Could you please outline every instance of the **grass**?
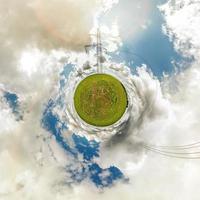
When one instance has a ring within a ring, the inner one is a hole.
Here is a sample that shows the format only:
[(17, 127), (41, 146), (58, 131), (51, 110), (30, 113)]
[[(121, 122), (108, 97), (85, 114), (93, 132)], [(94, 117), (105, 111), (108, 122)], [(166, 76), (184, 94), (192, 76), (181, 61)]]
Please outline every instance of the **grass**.
[(123, 115), (126, 109), (128, 101), (126, 91), (124, 87), (120, 81), (114, 77), (110, 75), (106, 74), (94, 74), (87, 77), (80, 82), (77, 87), (74, 96), (74, 105), (77, 112), (81, 119), (87, 123), (95, 126), (102, 127), (111, 125), (118, 121)]

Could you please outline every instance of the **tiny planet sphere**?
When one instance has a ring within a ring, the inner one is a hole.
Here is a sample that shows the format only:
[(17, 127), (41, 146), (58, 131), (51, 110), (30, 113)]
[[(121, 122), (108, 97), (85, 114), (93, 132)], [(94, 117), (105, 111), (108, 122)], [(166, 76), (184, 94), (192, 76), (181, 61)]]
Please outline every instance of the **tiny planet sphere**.
[(87, 77), (80, 82), (76, 88), (74, 95), (74, 106), (77, 113), (82, 120), (89, 124), (94, 126), (103, 127), (111, 125), (117, 122), (122, 117), (125, 112), (128, 105), (128, 100), (126, 91), (122, 83), (116, 78), (111, 75), (107, 74), (94, 74)]

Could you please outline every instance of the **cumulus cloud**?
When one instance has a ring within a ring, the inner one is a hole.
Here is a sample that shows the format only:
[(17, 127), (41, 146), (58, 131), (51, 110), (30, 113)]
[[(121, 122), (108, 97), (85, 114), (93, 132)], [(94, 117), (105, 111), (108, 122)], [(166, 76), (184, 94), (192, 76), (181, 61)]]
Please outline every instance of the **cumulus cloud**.
[(104, 14), (101, 20), (105, 23), (110, 24), (114, 23), (112, 22), (116, 20), (119, 26), (120, 37), (124, 40), (129, 40), (138, 38), (139, 34), (151, 24), (150, 17), (152, 13), (153, 4), (155, 4), (151, 1), (147, 0), (143, 0), (139, 1), (135, 0), (130, 1), (128, 0), (119, 0), (118, 4), (116, 4), (112, 7), (112, 11)]
[(199, 32), (200, 26), (199, 20), (200, 22), (199, 7), (199, 1), (197, 0), (192, 0), (188, 1), (170, 1), (164, 5), (160, 7), (161, 11), (163, 11), (165, 16), (166, 24), (167, 25), (163, 27), (165, 32), (171, 39), (174, 43), (175, 48), (185, 56), (192, 56), (196, 58), (198, 61), (199, 57), (199, 54), (200, 46), (199, 42), (200, 38)]
[[(25, 90), (29, 90), (37, 85), (41, 85), (48, 84), (47, 81), (52, 80), (51, 76), (55, 77), (58, 71), (58, 62), (63, 64), (67, 60), (60, 60), (64, 57), (68, 57), (62, 53), (59, 56), (59, 52), (55, 53), (55, 50), (62, 49), (64, 53), (68, 50), (83, 50), (84, 45), (89, 42), (89, 32), (93, 25), (94, 18), (98, 7), (98, 2), (94, 0), (90, 1), (85, 0), (75, 1), (68, 0), (50, 1), (40, 1), (36, 0), (32, 1), (12, 1), (2, 1), (0, 8), (0, 26), (2, 27), (0, 31), (0, 43), (1, 47), (0, 52), (0, 82), (7, 85), (7, 87), (13, 90), (20, 87)], [(47, 67), (47, 62), (55, 64)], [(47, 76), (48, 73), (50, 77)]]
[(84, 0), (76, 1), (67, 0), (67, 1), (62, 0), (56, 1), (53, 0), (49, 1), (36, 1), (8, 1), (2, 2), (0, 7), (1, 15), (1, 25), (3, 28), (1, 31), (1, 42), (6, 40), (8, 44), (7, 45), (14, 43), (13, 45), (19, 46), (24, 45), (34, 45), (38, 46), (42, 48), (49, 48), (53, 49), (58, 48), (73, 48), (77, 49), (81, 48), (90, 39), (88, 34), (93, 24), (93, 19), (97, 4), (96, 0), (88, 1)]

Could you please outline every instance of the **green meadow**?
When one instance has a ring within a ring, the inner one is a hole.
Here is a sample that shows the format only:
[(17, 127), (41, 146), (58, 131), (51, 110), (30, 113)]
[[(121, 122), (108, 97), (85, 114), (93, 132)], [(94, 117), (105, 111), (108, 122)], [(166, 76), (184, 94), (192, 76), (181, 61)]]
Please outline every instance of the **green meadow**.
[(94, 74), (87, 77), (80, 82), (77, 87), (75, 91), (74, 98), (74, 104), (76, 111), (82, 120), (91, 125), (102, 127), (111, 125), (118, 121), (123, 115), (126, 109), (128, 102), (126, 90), (120, 81), (114, 77), (110, 75), (106, 74)]

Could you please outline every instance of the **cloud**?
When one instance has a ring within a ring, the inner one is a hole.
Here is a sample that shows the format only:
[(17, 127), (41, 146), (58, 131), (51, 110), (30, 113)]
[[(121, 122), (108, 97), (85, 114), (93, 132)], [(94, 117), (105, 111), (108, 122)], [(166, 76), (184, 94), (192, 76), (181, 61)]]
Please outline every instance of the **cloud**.
[(139, 0), (141, 1), (133, 0), (132, 1), (126, 0), (119, 0), (118, 4), (113, 5), (111, 12), (105, 13), (102, 17), (102, 19), (103, 23), (112, 24), (114, 20), (118, 22), (119, 28), (120, 37), (124, 40), (129, 40), (137, 38), (141, 32), (145, 29), (151, 24), (150, 17), (152, 13), (153, 3), (152, 1), (146, 0)]
[(160, 7), (161, 11), (164, 13), (166, 22), (166, 26), (163, 27), (166, 33), (171, 39), (174, 43), (176, 50), (183, 54), (185, 56), (194, 56), (198, 61), (199, 57), (200, 45), (199, 40), (200, 42), (200, 36), (199, 32), (200, 28), (200, 22), (199, 24), (200, 19), (199, 10), (199, 1), (197, 0), (191, 0), (187, 1), (169, 1), (164, 5)]
[[(80, 0), (76, 1), (68, 0), (49, 1), (45, 0), (41, 1), (37, 0), (32, 1), (20, 0), (14, 1), (10, 0), (6, 1), (3, 0), (0, 6), (0, 26), (2, 27), (0, 33), (0, 82), (12, 90), (19, 88), (26, 90), (30, 90), (37, 87), (36, 85), (45, 85), (44, 81), (49, 81), (53, 79), (46, 75), (51, 73), (52, 77), (58, 74), (59, 69), (56, 66), (59, 62), (63, 64), (67, 61), (61, 59), (67, 57), (66, 52), (70, 50), (78, 51), (83, 50), (84, 45), (89, 42), (89, 32), (93, 25), (95, 14), (98, 8), (98, 4), (96, 0)], [(52, 66), (46, 63), (55, 62)], [(60, 51), (60, 56), (58, 51), (54, 52), (59, 49)]]
[(8, 45), (14, 43), (13, 45), (21, 46), (22, 45), (35, 45), (38, 47), (46, 49), (64, 48), (73, 49), (80, 49), (84, 44), (88, 42), (89, 38), (89, 31), (93, 24), (93, 19), (97, 6), (97, 2), (94, 0), (89, 1), (85, 0), (74, 1), (68, 0), (67, 1), (61, 0), (56, 1), (52, 0), (48, 1), (45, 0), (41, 1), (33, 0), (35, 1), (26, 1), (8, 1), (2, 2), (0, 7), (1, 15), (1, 25), (3, 28), (1, 32), (1, 42), (6, 39)]

